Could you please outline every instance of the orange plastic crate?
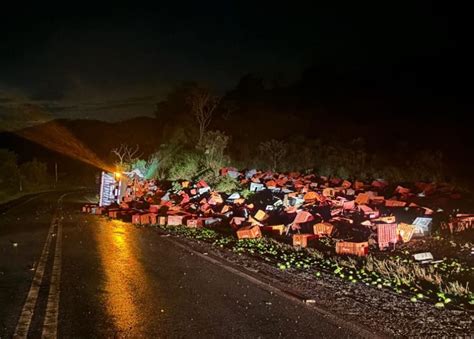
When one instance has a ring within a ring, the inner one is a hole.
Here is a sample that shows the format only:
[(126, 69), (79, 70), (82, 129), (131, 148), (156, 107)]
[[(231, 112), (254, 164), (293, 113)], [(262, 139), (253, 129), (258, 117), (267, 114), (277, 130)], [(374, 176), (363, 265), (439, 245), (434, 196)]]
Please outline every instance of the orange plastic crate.
[(294, 234), (293, 237), (293, 246), (306, 247), (308, 246), (309, 241), (316, 239), (318, 237), (314, 234)]
[(313, 226), (313, 230), (314, 234), (319, 235), (324, 235), (329, 236), (332, 234), (334, 227), (333, 225), (327, 222), (322, 222), (324, 223), (318, 223)]
[(368, 253), (368, 242), (362, 242), (358, 243), (354, 242), (345, 242), (341, 241), (336, 243), (336, 253), (339, 254), (351, 255), (362, 256), (366, 256)]
[(251, 226), (245, 226), (241, 228), (237, 231), (237, 235), (238, 239), (252, 239), (259, 238), (262, 236), (261, 232), (260, 227), (255, 225), (255, 226), (249, 225)]
[(150, 224), (150, 218), (149, 214), (142, 214), (140, 217), (140, 224), (144, 225), (149, 224)]
[(261, 230), (268, 233), (276, 235), (281, 235), (284, 233), (285, 229), (285, 225), (281, 224), (282, 225), (265, 226), (261, 227)]

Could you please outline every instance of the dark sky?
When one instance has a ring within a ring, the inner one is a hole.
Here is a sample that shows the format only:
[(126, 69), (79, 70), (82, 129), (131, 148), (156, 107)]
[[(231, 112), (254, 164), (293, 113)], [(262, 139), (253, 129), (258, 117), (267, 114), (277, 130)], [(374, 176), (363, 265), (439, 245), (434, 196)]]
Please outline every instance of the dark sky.
[(152, 115), (155, 103), (164, 97), (170, 88), (183, 81), (194, 80), (205, 84), (222, 93), (235, 87), (240, 77), (249, 72), (258, 73), (269, 79), (296, 81), (303, 70), (312, 65), (343, 70), (355, 68), (371, 74), (385, 85), (397, 82), (398, 86), (416, 88), (435, 96), (459, 97), (462, 102), (471, 94), (469, 84), (472, 73), (470, 46), (472, 39), (468, 9), (438, 6), (425, 1), (368, 3), (356, 2), (350, 6), (344, 3), (330, 2), (325, 6), (307, 5), (293, 0), (281, 5), (277, 2), (190, 1), (147, 8), (122, 8), (97, 4), (89, 7), (68, 4), (64, 8), (42, 5), (31, 7), (25, 4), (15, 9), (3, 9), (0, 15), (0, 114), (7, 115), (15, 105), (26, 103), (41, 105), (55, 117), (86, 118), (117, 120), (140, 115)]

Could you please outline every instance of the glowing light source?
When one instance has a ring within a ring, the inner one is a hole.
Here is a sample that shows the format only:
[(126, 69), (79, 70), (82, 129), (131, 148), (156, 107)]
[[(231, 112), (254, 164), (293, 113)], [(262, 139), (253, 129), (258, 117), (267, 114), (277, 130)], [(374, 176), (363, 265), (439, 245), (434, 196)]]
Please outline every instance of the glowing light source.
[[(39, 144), (51, 150), (65, 155), (109, 172), (113, 172), (112, 168), (99, 157), (71, 132), (57, 121), (49, 121), (39, 126), (31, 127), (12, 131), (24, 138)], [(19, 113), (23, 113), (29, 117), (36, 117), (36, 120), (48, 120), (49, 114), (40, 107), (30, 105), (26, 107), (21, 107)]]

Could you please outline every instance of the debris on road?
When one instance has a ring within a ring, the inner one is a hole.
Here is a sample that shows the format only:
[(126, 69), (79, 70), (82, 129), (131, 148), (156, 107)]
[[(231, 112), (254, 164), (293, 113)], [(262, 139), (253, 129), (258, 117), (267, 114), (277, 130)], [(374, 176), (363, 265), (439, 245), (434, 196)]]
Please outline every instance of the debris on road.
[[(449, 209), (450, 198), (455, 193), (454, 188), (444, 184), (426, 184), (422, 183), (394, 185), (382, 180), (375, 180), (369, 183), (358, 180), (351, 181), (295, 172), (285, 174), (253, 170), (240, 172), (232, 167), (220, 171), (222, 176), (234, 181), (236, 189), (230, 192), (217, 191), (203, 180), (190, 181), (162, 182), (142, 178), (135, 172), (120, 176), (117, 180), (102, 180), (100, 205), (86, 204), (82, 209), (84, 213), (102, 215), (140, 225), (154, 225), (167, 228), (180, 227), (186, 230), (183, 234), (200, 234), (200, 239), (215, 239), (214, 234), (206, 234), (204, 230), (211, 229), (226, 237), (214, 241), (221, 247), (239, 241), (248, 241), (249, 245), (268, 238), (291, 245), (298, 251), (307, 249), (321, 251), (321, 257), (336, 256), (350, 257), (356, 264), (365, 259), (371, 270), (376, 270), (372, 266), (373, 256), (380, 258), (376, 268), (382, 274), (369, 283), (379, 288), (390, 287), (399, 292), (402, 285), (410, 290), (413, 276), (396, 267), (403, 266), (413, 270), (417, 264), (442, 265), (436, 269), (448, 271), (443, 265), (447, 265), (443, 252), (431, 247), (436, 245), (440, 234), (455, 234), (474, 231), (474, 214), (462, 213), (455, 209)], [(352, 282), (364, 281), (364, 275), (342, 268), (337, 264), (333, 271)], [(465, 296), (472, 301), (472, 296), (466, 287), (444, 283), (454, 293)], [(419, 271), (420, 279), (428, 279), (431, 284), (442, 279), (432, 272)], [(276, 264), (282, 271), (295, 266), (295, 261), (281, 261)], [(462, 281), (469, 281), (472, 274), (469, 267), (465, 275), (458, 272)], [(472, 258), (471, 245), (467, 244), (464, 257)], [(309, 263), (302, 260), (295, 267), (309, 267)], [(250, 253), (267, 253), (262, 250), (249, 249)], [(237, 251), (248, 250), (239, 244)], [(102, 174), (110, 179), (111, 174)]]
[[(429, 236), (432, 232), (433, 227), (449, 229), (452, 233), (474, 228), (474, 214), (458, 214), (450, 218), (445, 212), (436, 212), (431, 198), (441, 198), (445, 195), (451, 196), (454, 189), (444, 185), (416, 183), (410, 188), (407, 184), (393, 186), (379, 178), (369, 184), (358, 180), (353, 182), (336, 178), (319, 177), (313, 174), (307, 175), (295, 172), (285, 174), (252, 170), (240, 172), (234, 168), (223, 168), (220, 172), (222, 176), (236, 180), (242, 189), (228, 194), (214, 190), (203, 180), (176, 182), (172, 184), (143, 179), (135, 171), (121, 176), (115, 181), (112, 174), (103, 173), (100, 206), (89, 204), (83, 207), (83, 213), (106, 214), (110, 217), (124, 219), (138, 225), (154, 224), (175, 226), (200, 227), (214, 225), (229, 226), (239, 239), (287, 235), (292, 237), (295, 246), (306, 247), (307, 240), (314, 239), (313, 235), (320, 237), (328, 237), (347, 242), (369, 242), (372, 252), (374, 243), (378, 250), (393, 250), (398, 244)], [(358, 251), (344, 250), (344, 254), (352, 254)], [(421, 205), (425, 199), (430, 207)]]

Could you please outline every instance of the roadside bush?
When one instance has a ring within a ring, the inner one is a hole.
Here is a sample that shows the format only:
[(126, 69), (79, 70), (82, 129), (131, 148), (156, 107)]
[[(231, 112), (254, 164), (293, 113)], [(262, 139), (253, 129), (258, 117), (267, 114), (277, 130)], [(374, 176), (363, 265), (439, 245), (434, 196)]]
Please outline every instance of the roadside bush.
[(10, 189), (16, 187), (18, 183), (18, 173), (17, 158), (16, 154), (8, 150), (4, 149), (0, 149), (0, 185), (2, 189)]
[(418, 180), (439, 182), (443, 180), (443, 174), (444, 170), (443, 165), (443, 154), (440, 152), (421, 151), (416, 153), (410, 164), (410, 168), (412, 176), (410, 181), (418, 181)]
[(378, 178), (382, 178), (389, 181), (390, 182), (401, 182), (406, 181), (406, 176), (407, 178), (406, 172), (404, 175), (400, 169), (400, 168), (393, 166), (385, 166), (381, 171), (377, 172), (374, 173), (374, 176)]
[(236, 180), (230, 177), (226, 176), (219, 178), (215, 186), (215, 189), (219, 192), (223, 192), (229, 194), (234, 192), (240, 190), (240, 183)]
[(243, 189), (240, 193), (241, 196), (246, 199), (250, 198), (250, 197), (255, 193), (251, 191), (248, 189)]
[(213, 171), (214, 175), (218, 176), (220, 169), (228, 164), (229, 159), (224, 153), (228, 145), (230, 138), (225, 133), (218, 131), (209, 131), (204, 134), (200, 143), (198, 147), (203, 153), (203, 159), (205, 167)]
[(147, 171), (147, 161), (142, 159), (141, 159), (134, 161), (131, 165), (131, 170), (139, 170), (142, 175), (145, 175)]
[(277, 170), (281, 167), (281, 163), (283, 159), (284, 159), (288, 152), (288, 144), (283, 141), (272, 139), (273, 140), (266, 141), (259, 144), (258, 148), (260, 152), (262, 159), (266, 160), (266, 164), (267, 168), (269, 168), (273, 171)]
[(35, 159), (31, 160), (33, 161), (26, 162), (20, 165), (19, 171), (22, 183), (23, 189), (28, 190), (32, 190), (44, 187), (51, 182), (47, 172), (47, 168), (46, 164)]
[(171, 180), (178, 180), (182, 179), (187, 180), (191, 180), (197, 176), (200, 172), (202, 168), (201, 165), (201, 161), (202, 159), (200, 155), (194, 152), (187, 152), (180, 155), (179, 157), (170, 168), (169, 171), (168, 178)]
[(160, 163), (158, 155), (155, 153), (150, 155), (150, 157), (146, 160), (140, 159), (131, 164), (131, 170), (139, 170), (141, 174), (145, 177), (145, 179), (159, 178), (159, 173)]

